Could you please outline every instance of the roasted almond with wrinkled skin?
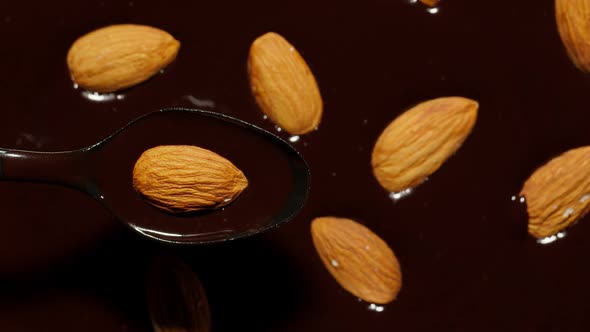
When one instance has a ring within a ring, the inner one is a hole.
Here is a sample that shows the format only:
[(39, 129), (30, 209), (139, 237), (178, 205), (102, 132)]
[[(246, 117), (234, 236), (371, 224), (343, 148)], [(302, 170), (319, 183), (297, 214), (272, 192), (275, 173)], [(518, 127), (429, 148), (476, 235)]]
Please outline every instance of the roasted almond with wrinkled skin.
[(129, 24), (107, 26), (91, 32), (77, 39), (72, 45), (67, 55), (67, 63), (72, 80), (81, 87), (89, 91), (107, 93), (116, 91), (133, 86), (146, 80), (157, 73), (175, 59), (181, 44), (165, 31), (149, 26)]
[(477, 117), (478, 105), (476, 101), (461, 97), (444, 97), (422, 102), (399, 116), (382, 132), (373, 149), (372, 160), (373, 173), (382, 187), (391, 192), (399, 192), (413, 187), (421, 183), (441, 166), (459, 148), (470, 133), (475, 123)]
[(323, 111), (323, 103), (316, 80), (306, 62), (292, 45), (277, 33), (269, 32), (258, 38), (253, 42), (250, 48), (248, 62), (248, 67), (251, 89), (257, 103), (263, 112), (276, 124), (287, 132), (294, 135), (305, 134), (317, 128), (320, 122)]
[(562, 41), (570, 58), (579, 69), (585, 72), (590, 72), (590, 0), (555, 0), (555, 12), (558, 30)]
[(248, 181), (242, 172), (228, 160), (209, 150), (194, 146), (180, 145), (169, 145), (167, 146), (158, 146), (145, 151), (138, 159), (133, 170), (133, 186), (149, 203), (159, 208), (172, 213), (181, 213), (223, 207), (237, 198), (248, 185)]
[(350, 219), (331, 217), (321, 217), (313, 220), (311, 226), (311, 232), (314, 245), (324, 265), (340, 285), (349, 292), (367, 302), (379, 304), (385, 304), (394, 300), (401, 289), (402, 279), (400, 265), (392, 250), (383, 240), (366, 227)]
[(526, 180), (520, 193), (526, 200), (528, 219), (528, 232), (533, 236), (540, 239), (556, 234), (581, 218), (590, 210), (590, 145), (570, 150), (554, 158), (538, 169)]

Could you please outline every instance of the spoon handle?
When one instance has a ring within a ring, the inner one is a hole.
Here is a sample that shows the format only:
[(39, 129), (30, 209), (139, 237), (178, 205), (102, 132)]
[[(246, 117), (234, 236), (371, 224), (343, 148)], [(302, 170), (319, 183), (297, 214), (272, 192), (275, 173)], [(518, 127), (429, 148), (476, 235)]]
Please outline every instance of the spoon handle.
[(44, 152), (4, 149), (0, 149), (0, 180), (25, 181), (49, 183), (62, 185), (79, 189), (85, 190), (86, 176), (85, 172), (86, 167), (85, 154), (85, 150), (80, 150), (56, 152)]

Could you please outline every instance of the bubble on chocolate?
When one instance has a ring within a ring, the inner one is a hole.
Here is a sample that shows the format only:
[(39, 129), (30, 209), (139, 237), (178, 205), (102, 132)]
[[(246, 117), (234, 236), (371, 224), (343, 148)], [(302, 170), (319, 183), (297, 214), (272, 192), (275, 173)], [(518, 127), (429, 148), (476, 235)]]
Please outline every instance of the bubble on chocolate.
[(555, 242), (564, 238), (567, 234), (567, 232), (566, 231), (562, 231), (553, 235), (540, 239), (536, 240), (538, 244), (547, 245)]
[(431, 7), (433, 8), (428, 8), (426, 9), (428, 13), (433, 14), (433, 15), (439, 13), (440, 9), (437, 7)]
[(403, 198), (408, 196), (412, 193), (414, 189), (412, 188), (408, 188), (398, 192), (391, 192), (389, 195), (390, 198), (395, 202), (396, 202)]
[(84, 90), (81, 94), (84, 98), (90, 101), (97, 102), (108, 102), (118, 100), (123, 100), (126, 96), (122, 94), (110, 93), (101, 93)]
[(518, 203), (524, 204), (526, 201), (524, 196), (513, 195), (512, 197), (511, 195), (511, 199), (513, 202), (517, 202), (518, 200)]
[(386, 307), (372, 303), (368, 306), (368, 310), (380, 313), (384, 311)]

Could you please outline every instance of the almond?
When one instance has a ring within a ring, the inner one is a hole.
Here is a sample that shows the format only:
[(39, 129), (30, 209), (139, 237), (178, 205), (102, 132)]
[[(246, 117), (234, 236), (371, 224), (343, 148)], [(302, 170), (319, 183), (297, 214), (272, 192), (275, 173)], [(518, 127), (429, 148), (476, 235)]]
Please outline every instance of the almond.
[(477, 118), (478, 102), (462, 97), (443, 97), (421, 103), (400, 115), (390, 124), (386, 128), (377, 140), (372, 153), (372, 162), (373, 172), (380, 185), (390, 192), (399, 192), (413, 187), (423, 182), (427, 177), (433, 173), (460, 147), (471, 131)]
[(528, 219), (528, 233), (537, 238), (544, 238), (556, 234), (584, 216), (590, 210), (590, 145), (570, 150), (554, 158), (538, 169), (526, 180), (520, 193), (526, 200)]
[(560, 36), (570, 58), (579, 69), (585, 72), (590, 72), (590, 0), (555, 0), (555, 12), (557, 25)]
[(181, 44), (165, 31), (148, 26), (128, 24), (108, 26), (91, 32), (81, 37), (74, 42), (67, 55), (67, 62), (72, 80), (82, 88), (95, 92), (107, 93), (117, 91), (137, 84), (146, 80), (168, 65), (175, 58)]
[(350, 219), (331, 217), (321, 217), (313, 220), (311, 226), (311, 232), (314, 245), (323, 263), (331, 274), (342, 287), (354, 295), (368, 302), (379, 304), (389, 303), (395, 299), (401, 288), (402, 280), (399, 262), (393, 252), (383, 240), (366, 227)]
[(158, 146), (145, 151), (138, 159), (133, 170), (133, 186), (150, 204), (169, 212), (175, 213), (196, 211), (208, 208), (217, 208), (225, 206), (235, 199), (248, 186), (248, 181), (242, 172), (228, 160), (213, 152), (196, 146), (176, 145)]
[(439, 2), (441, 0), (420, 0), (421, 3), (430, 7), (432, 7), (436, 6)]
[(263, 112), (276, 124), (289, 133), (294, 135), (305, 134), (317, 128), (321, 119), (323, 108), (323, 103), (317, 83), (311, 71), (305, 61), (292, 45), (277, 33), (269, 32), (258, 38), (251, 44), (248, 61), (248, 67), (251, 89), (257, 103)]

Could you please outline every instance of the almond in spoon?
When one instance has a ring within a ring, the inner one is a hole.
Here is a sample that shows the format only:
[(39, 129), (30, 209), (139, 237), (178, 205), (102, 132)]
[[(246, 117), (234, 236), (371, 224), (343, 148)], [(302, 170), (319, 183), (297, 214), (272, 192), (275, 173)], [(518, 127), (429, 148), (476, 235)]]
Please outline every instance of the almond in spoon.
[(223, 207), (237, 198), (248, 185), (248, 181), (242, 172), (228, 160), (209, 150), (194, 146), (178, 145), (158, 146), (145, 151), (138, 159), (133, 170), (133, 186), (149, 203), (167, 212), (180, 213)]

